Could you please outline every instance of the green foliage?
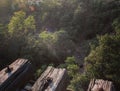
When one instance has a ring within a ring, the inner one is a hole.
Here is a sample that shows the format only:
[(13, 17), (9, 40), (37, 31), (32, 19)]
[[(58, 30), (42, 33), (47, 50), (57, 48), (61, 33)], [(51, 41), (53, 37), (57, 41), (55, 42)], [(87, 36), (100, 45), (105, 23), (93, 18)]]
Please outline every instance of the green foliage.
[(49, 53), (56, 57), (58, 61), (59, 60), (60, 61), (65, 59), (68, 55), (71, 55), (74, 50), (74, 42), (70, 39), (68, 34), (66, 34), (68, 33), (62, 30), (61, 30), (59, 31), (53, 32), (55, 33), (45, 31), (41, 33), (40, 33), (39, 37), (41, 38), (44, 45), (49, 51)]
[(66, 64), (60, 64), (59, 66), (58, 64), (58, 68), (66, 68)]
[[(63, 1), (65, 0), (57, 1), (59, 0), (54, 0), (50, 1), (46, 0), (40, 3), (42, 4), (39, 6), (40, 10), (40, 15), (38, 11), (37, 15), (42, 18), (39, 20), (43, 20), (41, 22), (44, 26), (42, 27), (49, 27), (53, 29), (54, 30), (58, 30), (62, 28), (63, 29), (68, 32), (71, 36), (71, 38), (78, 41), (84, 39), (88, 39), (92, 38), (96, 36), (96, 34), (101, 34), (107, 32), (112, 31), (112, 27), (111, 25), (113, 21), (116, 16), (115, 17), (114, 12), (117, 16), (119, 11), (119, 7), (114, 8), (114, 6), (118, 6), (118, 5), (115, 0), (112, 4), (110, 3), (108, 3), (104, 0), (99, 0), (101, 1), (96, 0), (92, 0), (88, 2), (83, 0), (79, 1), (80, 0), (73, 0), (71, 1), (67, 0)], [(107, 26), (107, 29), (104, 27)], [(108, 9), (111, 8), (111, 10)], [(109, 13), (112, 12), (111, 14)]]
[[(74, 64), (69, 65), (67, 67), (69, 76), (70, 75), (71, 76), (75, 75), (75, 74), (78, 70), (78, 66)], [(69, 72), (69, 70), (70, 70), (70, 71)]]
[(36, 79), (41, 75), (42, 71), (41, 69), (38, 69), (35, 74), (34, 77), (35, 75), (35, 79)]
[(41, 65), (43, 64), (47, 64), (54, 63), (52, 64), (57, 65), (64, 62), (64, 61), (68, 55), (71, 55), (74, 50), (74, 42), (71, 40), (70, 39), (68, 35), (65, 31), (51, 32), (44, 31), (42, 32), (38, 35), (27, 34), (23, 34), (26, 36), (21, 35), (17, 36), (12, 36), (12, 37), (10, 40), (9, 38), (9, 42), (7, 42), (7, 46), (5, 46), (7, 51), (8, 58), (14, 58), (14, 59), (19, 57), (26, 58), (30, 60), (33, 60), (31, 61), (33, 65), (37, 68)]
[(42, 65), (41, 68), (43, 70), (45, 70), (47, 67), (47, 65)]
[(87, 76), (83, 74), (80, 74), (79, 69), (79, 67), (75, 61), (76, 61), (74, 56), (70, 57), (66, 57), (68, 58), (65, 60), (66, 67), (68, 72), (68, 75), (72, 78), (68, 87), (68, 89), (71, 89), (73, 91), (85, 91), (87, 88), (89, 81), (88, 83), (89, 80)]
[(35, 30), (36, 29), (35, 20), (33, 16), (31, 15), (27, 17), (24, 21), (24, 25), (26, 30)]
[[(5, 29), (6, 32), (5, 37), (3, 40), (4, 40), (4, 42), (2, 46), (4, 46), (4, 48), (0, 50), (4, 51), (4, 55), (7, 55), (7, 58), (10, 59), (15, 59), (20, 57), (27, 56), (28, 59), (28, 55), (25, 55), (24, 54), (25, 53), (24, 50), (26, 47), (27, 46), (29, 37), (31, 38), (31, 36), (33, 37), (35, 36), (32, 36), (33, 32), (32, 30), (34, 29), (35, 31), (35, 21), (33, 17), (32, 15), (31, 17), (31, 15), (27, 17), (26, 13), (22, 11), (17, 11), (19, 12), (15, 12), (10, 21), (8, 25), (8, 28)], [(27, 50), (25, 51), (27, 52), (29, 51)]]
[(54, 68), (54, 63), (51, 63), (47, 66), (53, 66)]
[(13, 17), (12, 17), (8, 26), (9, 32), (9, 33), (13, 34), (15, 32), (19, 31), (23, 32), (24, 30), (24, 22), (26, 15), (26, 13), (22, 11), (18, 11), (20, 12), (15, 12)]
[(70, 57), (66, 57), (68, 58), (65, 60), (66, 67), (68, 71), (69, 76), (72, 77), (75, 75), (76, 75), (77, 71), (78, 73), (79, 68), (75, 61), (76, 61), (74, 56)]
[(85, 76), (87, 75), (81, 74), (83, 75), (79, 74), (76, 74), (71, 81), (71, 83), (68, 88), (73, 90), (74, 91), (86, 91), (88, 86), (89, 81), (88, 77)]
[(7, 26), (3, 24), (0, 24), (0, 36), (4, 36), (6, 34), (7, 30)]
[(77, 71), (78, 73), (79, 68), (77, 64), (75, 62), (75, 57), (67, 57), (67, 59), (65, 61), (67, 68), (69, 76), (72, 77), (75, 75), (76, 75)]
[(34, 75), (36, 80), (37, 79), (39, 78), (37, 77), (41, 77), (39, 76), (43, 73), (41, 72), (45, 72), (44, 71), (47, 67), (47, 65), (43, 65), (37, 70), (36, 71)]
[(30, 30), (35, 30), (36, 29), (35, 26), (35, 20), (33, 16), (31, 16), (31, 15), (26, 18), (26, 13), (22, 11), (17, 11), (19, 12), (15, 12), (11, 19), (9, 25), (8, 23), (8, 27), (9, 31), (7, 31), (11, 34), (18, 33), (25, 33), (26, 31), (27, 29), (27, 31)]
[(87, 76), (89, 76), (91, 78), (99, 78), (111, 80), (116, 83), (119, 84), (120, 84), (119, 73), (120, 73), (119, 69), (120, 67), (119, 62), (120, 64), (120, 50), (119, 52), (120, 48), (120, 35), (116, 35), (118, 34), (114, 35), (106, 35), (99, 37), (99, 44), (96, 48), (91, 50), (90, 55), (89, 53), (88, 58), (87, 56), (85, 60), (86, 64), (86, 72)]
[(54, 43), (56, 41), (56, 37), (55, 37), (54, 33), (46, 32), (48, 31), (43, 31), (42, 34), (41, 32), (39, 36), (42, 40), (43, 38), (43, 41), (47, 43), (47, 42), (52, 43)]
[[(40, 5), (35, 5), (33, 6), (35, 10), (30, 12), (30, 9), (25, 0), (14, 0), (1, 0), (0, 7), (0, 16), (0, 20), (6, 24), (0, 24), (0, 39), (1, 43), (0, 47), (1, 55), (8, 59), (15, 59), (21, 57), (30, 59), (32, 63), (37, 69), (40, 65), (53, 63), (52, 65), (57, 65), (64, 62), (66, 58), (65, 64), (60, 65), (60, 67), (66, 67), (71, 78), (73, 78), (71, 82), (71, 88), (76, 91), (82, 90), (86, 89), (88, 81), (88, 75), (91, 79), (92, 77), (99, 78), (103, 78), (112, 80), (119, 84), (120, 80), (118, 76), (120, 72), (119, 71), (119, 58), (120, 52), (119, 54), (120, 38), (119, 34), (120, 26), (120, 21), (119, 17), (120, 13), (119, 0), (116, 0), (112, 2), (108, 2), (105, 0), (42, 0)], [(114, 28), (114, 26), (118, 34), (114, 35), (106, 35), (102, 37), (99, 37), (99, 44), (93, 45), (91, 51), (89, 55), (86, 59), (86, 74), (83, 75), (79, 74), (79, 68), (75, 61), (75, 57), (67, 57), (74, 55), (76, 46), (75, 42), (79, 44), (78, 41), (82, 41), (86, 39), (90, 39), (97, 36), (95, 34), (105, 34), (106, 32), (110, 33)], [(41, 73), (45, 67), (39, 69), (36, 73), (37, 78)], [(6, 26), (9, 20), (10, 16), (12, 16), (8, 25), (8, 35), (6, 31), (7, 27)], [(15, 12), (13, 16), (11, 15), (15, 9)], [(24, 11), (16, 11), (22, 9)], [(114, 20), (113, 26), (111, 25)], [(114, 67), (116, 69), (110, 69)], [(46, 31), (42, 30), (46, 29)], [(33, 31), (37, 30), (37, 32)], [(115, 71), (118, 70), (118, 72)], [(9, 61), (4, 61), (7, 62)]]
[(113, 25), (114, 26), (117, 33), (120, 34), (120, 18), (118, 18), (114, 20)]

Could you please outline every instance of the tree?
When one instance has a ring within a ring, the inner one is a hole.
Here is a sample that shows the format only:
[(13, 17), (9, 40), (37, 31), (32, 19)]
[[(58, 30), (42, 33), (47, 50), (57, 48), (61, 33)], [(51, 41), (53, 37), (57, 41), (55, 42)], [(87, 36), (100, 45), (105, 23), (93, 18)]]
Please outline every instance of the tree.
[(120, 34), (120, 17), (118, 17), (118, 18), (114, 20), (113, 25), (117, 33)]
[(22, 11), (17, 11), (19, 12), (15, 12), (11, 19), (9, 25), (8, 23), (8, 27), (9, 31), (8, 32), (12, 34), (16, 32), (24, 32), (24, 22), (26, 15), (26, 13)]
[(80, 74), (79, 73), (75, 74), (75, 75), (71, 81), (71, 83), (69, 87), (71, 89), (73, 90), (71, 91), (87, 91), (87, 86), (88, 88), (89, 81), (88, 77), (84, 74)]
[(73, 54), (74, 50), (74, 45), (75, 47), (74, 43), (70, 38), (67, 32), (62, 30), (58, 30), (60, 31), (53, 32), (45, 31), (41, 33), (40, 33), (39, 37), (42, 39), (44, 46), (47, 46), (45, 47), (49, 50), (50, 54), (51, 54), (56, 58), (57, 58), (58, 61), (62, 61), (63, 62), (66, 58), (67, 56), (71, 56)]
[(9, 59), (13, 58), (11, 59), (15, 58), (22, 57), (23, 54), (22, 54), (24, 50), (23, 51), (24, 47), (28, 46), (27, 45), (28, 39), (29, 36), (31, 38), (30, 34), (31, 35), (33, 35), (33, 31), (32, 30), (36, 31), (34, 30), (36, 30), (35, 25), (35, 21), (34, 17), (30, 15), (28, 17), (24, 11), (17, 11), (19, 12), (15, 12), (13, 16), (12, 16), (10, 21), (8, 25), (8, 34), (5, 41), (6, 41), (6, 45), (7, 45), (5, 50), (7, 50), (6, 53), (7, 51), (6, 56), (7, 54)]
[(89, 53), (88, 57), (85, 58), (86, 66), (86, 75), (90, 77), (91, 78), (99, 78), (111, 80), (114, 82), (115, 82), (117, 88), (118, 86), (119, 88), (120, 82), (120, 77), (119, 79), (120, 73), (120, 69), (119, 71), (120, 65), (119, 66), (120, 62), (120, 46), (119, 48), (120, 44), (120, 36), (119, 34), (111, 35), (106, 35), (108, 34), (105, 35), (98, 38), (99, 42), (98, 46), (92, 49), (91, 50), (90, 55)]
[(31, 15), (27, 17), (25, 12), (21, 11), (17, 11), (19, 12), (15, 12), (10, 21), (8, 25), (8, 32), (11, 34), (18, 33), (23, 34), (27, 31), (28, 32), (29, 30), (29, 34), (31, 30), (36, 30), (35, 21), (34, 17)]
[(27, 17), (24, 21), (25, 30), (30, 31), (30, 30), (34, 30), (34, 32), (36, 28), (35, 21), (34, 17), (31, 15)]
[(68, 73), (68, 74), (71, 79), (70, 78), (70, 83), (68, 87), (68, 89), (72, 90), (73, 91), (86, 91), (87, 89), (89, 79), (88, 78), (85, 74), (80, 74), (79, 69), (79, 67), (77, 63), (76, 64), (76, 60), (74, 56), (70, 57), (67, 57), (66, 61), (65, 59), (65, 63)]
[(65, 61), (67, 67), (68, 73), (70, 77), (74, 77), (78, 71), (79, 69), (79, 68), (75, 61), (75, 57), (73, 56), (71, 57), (67, 57), (67, 59)]

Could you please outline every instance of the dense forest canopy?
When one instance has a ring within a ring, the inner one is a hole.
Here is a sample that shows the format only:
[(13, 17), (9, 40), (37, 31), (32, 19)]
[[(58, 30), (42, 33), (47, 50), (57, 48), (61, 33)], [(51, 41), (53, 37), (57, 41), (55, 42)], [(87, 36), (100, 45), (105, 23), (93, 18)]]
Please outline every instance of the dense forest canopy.
[(33, 1), (27, 0), (0, 0), (0, 41), (0, 69), (1, 69), (14, 60), (18, 58), (26, 58), (30, 60), (34, 66), (37, 74), (41, 73), (44, 68), (48, 65), (51, 64), (58, 67), (63, 67), (67, 69), (71, 81), (67, 89), (71, 89), (74, 91), (86, 91), (90, 79), (94, 78), (105, 79), (110, 80), (114, 82), (116, 87), (116, 90), (119, 91), (120, 79), (119, 80), (120, 72), (119, 73), (120, 65), (119, 67), (120, 59), (120, 4), (120, 0), (39, 0), (39, 2), (32, 0)]

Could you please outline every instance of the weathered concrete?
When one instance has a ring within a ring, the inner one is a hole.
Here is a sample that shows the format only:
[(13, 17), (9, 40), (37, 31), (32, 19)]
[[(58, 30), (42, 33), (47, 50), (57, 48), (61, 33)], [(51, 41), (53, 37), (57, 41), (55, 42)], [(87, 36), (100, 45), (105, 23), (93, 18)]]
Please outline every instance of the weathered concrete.
[[(66, 69), (56, 68), (50, 67), (49, 66), (41, 76), (39, 79), (38, 77), (38, 79), (32, 88), (31, 91), (66, 91), (67, 81), (67, 75), (68, 77)], [(46, 82), (49, 77), (50, 79), (49, 83), (50, 82), (48, 85), (48, 86), (45, 87)]]
[(106, 81), (101, 79), (95, 79), (97, 80), (93, 79), (90, 81), (90, 83), (87, 91), (115, 91), (113, 83), (111, 81), (107, 81), (106, 79)]
[(10, 67), (4, 68), (4, 69), (0, 71), (0, 91), (16, 91), (16, 89), (21, 87), (25, 85), (23, 84), (27, 84), (25, 83), (31, 78), (33, 71), (31, 64), (28, 60), (24, 59), (18, 59), (10, 65), (8, 66)]

